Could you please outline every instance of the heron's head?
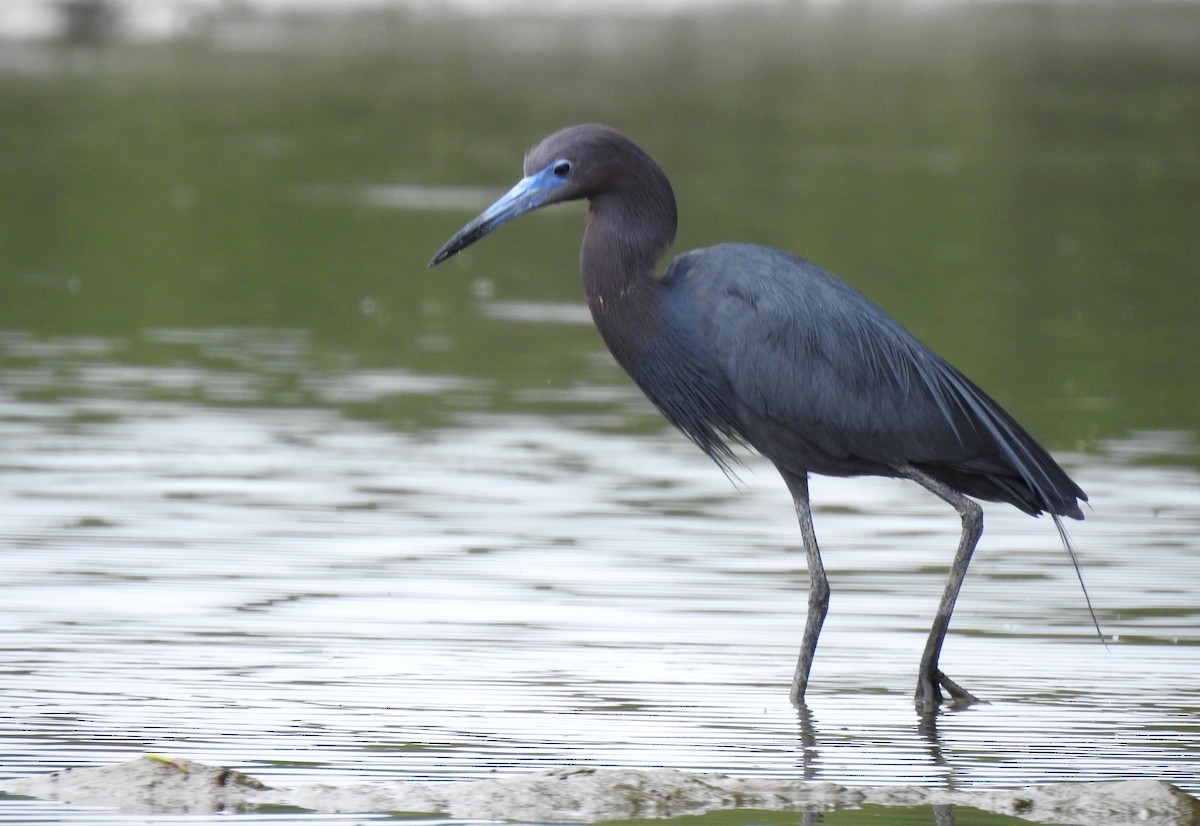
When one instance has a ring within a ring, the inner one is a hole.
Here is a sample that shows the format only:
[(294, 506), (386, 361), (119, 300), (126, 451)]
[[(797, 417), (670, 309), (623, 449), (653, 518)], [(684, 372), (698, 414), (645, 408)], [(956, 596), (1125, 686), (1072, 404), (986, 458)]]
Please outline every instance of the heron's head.
[[(664, 187), (669, 195), (670, 187), (660, 169), (639, 147), (615, 129), (597, 124), (586, 124), (566, 128), (545, 138), (526, 153), (523, 178), (506, 194), (455, 234), (433, 257), (429, 266), (438, 264), (519, 215), (550, 204), (581, 199), (593, 199), (608, 192), (623, 192), (632, 196), (647, 191), (647, 186)], [(671, 194), (670, 201), (673, 223), (674, 200)]]

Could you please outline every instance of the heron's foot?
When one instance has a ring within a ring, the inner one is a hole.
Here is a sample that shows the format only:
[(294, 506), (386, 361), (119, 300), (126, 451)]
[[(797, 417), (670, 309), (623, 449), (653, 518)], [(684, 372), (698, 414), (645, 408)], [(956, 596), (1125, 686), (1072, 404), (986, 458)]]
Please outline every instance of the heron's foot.
[(978, 698), (949, 678), (939, 670), (935, 668), (927, 672), (923, 672), (919, 678), (914, 698), (916, 705), (921, 708), (928, 709), (935, 707), (945, 699), (939, 687), (944, 688), (949, 695), (949, 705), (961, 707), (981, 702)]

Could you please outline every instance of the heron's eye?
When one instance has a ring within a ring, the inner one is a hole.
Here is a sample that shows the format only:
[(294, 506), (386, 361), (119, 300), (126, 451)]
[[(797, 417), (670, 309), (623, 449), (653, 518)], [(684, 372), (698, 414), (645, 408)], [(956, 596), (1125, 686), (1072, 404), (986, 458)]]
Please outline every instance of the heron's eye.
[(572, 165), (570, 161), (565, 160), (561, 160), (556, 162), (553, 168), (553, 173), (559, 177), (566, 177), (572, 171)]

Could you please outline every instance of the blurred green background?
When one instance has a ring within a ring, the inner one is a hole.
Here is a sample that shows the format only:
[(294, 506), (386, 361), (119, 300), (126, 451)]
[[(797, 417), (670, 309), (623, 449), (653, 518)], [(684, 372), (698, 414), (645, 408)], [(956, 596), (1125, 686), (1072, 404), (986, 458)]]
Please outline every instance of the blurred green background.
[[(576, 264), (584, 209), (569, 206), (523, 219), (433, 271), (425, 262), (449, 235), (519, 178), (524, 148), (564, 124), (601, 120), (624, 130), (656, 157), (675, 183), (682, 218), (676, 251), (726, 240), (765, 242), (809, 258), (859, 287), (1003, 403), (1052, 449), (1089, 449), (1140, 430), (1178, 430), (1192, 448), (1162, 459), (1195, 462), (1200, 399), (1200, 7), (1192, 3), (979, 3), (934, 7), (849, 2), (830, 6), (744, 5), (660, 15), (509, 14), (483, 17), (400, 10), (263, 17), (241, 8), (181, 38), (146, 43), (120, 39), (0, 42), (0, 370), (27, 400), (176, 398), (208, 404), (321, 405), (403, 429), (447, 425), (480, 411), (552, 410), (623, 428), (666, 427), (631, 391), (583, 315)], [(358, 394), (323, 394), (321, 381), (348, 371), (381, 371), (410, 379)], [(420, 386), (425, 375), (454, 380)]]

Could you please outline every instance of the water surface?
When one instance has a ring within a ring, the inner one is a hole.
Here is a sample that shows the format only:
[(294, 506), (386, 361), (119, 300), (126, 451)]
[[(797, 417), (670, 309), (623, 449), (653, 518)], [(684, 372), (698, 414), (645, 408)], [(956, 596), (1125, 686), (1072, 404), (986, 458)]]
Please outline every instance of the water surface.
[[(0, 566), (3, 774), (12, 776), (159, 753), (240, 767), (268, 781), (472, 778), (567, 765), (674, 768), (862, 783), (984, 786), (1152, 776), (1198, 792), (1200, 451), (1198, 236), (1200, 173), (1196, 6), (1081, 8), (1025, 4), (872, 16), (852, 10), (692, 14), (665, 21), (377, 16), (362, 22), (291, 19), (266, 46), (238, 49), (222, 27), (184, 43), (74, 49), (0, 43)], [(681, 202), (681, 249), (731, 239), (771, 243), (805, 255), (851, 280), (982, 385), (1045, 442), (1092, 498), (1085, 522), (1069, 525), (1109, 648), (1097, 641), (1073, 571), (1050, 523), (993, 505), (942, 656), (947, 673), (990, 703), (920, 721), (911, 706), (916, 664), (958, 535), (954, 512), (915, 485), (883, 480), (813, 480), (816, 521), (834, 594), (803, 715), (786, 701), (802, 625), (807, 576), (787, 492), (772, 470), (751, 456), (732, 482), (661, 422), (605, 354), (580, 302), (575, 265), (582, 214), (569, 208), (526, 218), (431, 273), (423, 265), (445, 238), (517, 177), (522, 149), (550, 130), (579, 120), (607, 120), (637, 136), (668, 168)], [(93, 815), (52, 804), (3, 801), (0, 818), (86, 820)]]
[(1197, 556), (1200, 478), (1195, 471), (1129, 461), (1170, 447), (1153, 434), (1064, 462), (1091, 492), (1094, 511), (1072, 530), (1110, 648), (1095, 640), (1077, 583), (1050, 523), (994, 506), (944, 653), (943, 668), (990, 703), (938, 716), (934, 729), (922, 726), (910, 703), (916, 663), (957, 535), (954, 512), (913, 485), (881, 480), (815, 480), (813, 495), (834, 596), (804, 716), (788, 705), (787, 687), (802, 626), (806, 575), (786, 492), (769, 468), (750, 460), (736, 487), (680, 438), (596, 433), (562, 420), (535, 416), (485, 415), (451, 428), (405, 435), (320, 410), (220, 409), (176, 402), (38, 405), (8, 397), (2, 405), (3, 472), (6, 710), (1, 731), (10, 774), (110, 761), (149, 751), (249, 768), (268, 779), (476, 777), (562, 765), (641, 766), (808, 777), (844, 783), (1020, 784), (1071, 779), (1166, 778), (1196, 792)]

